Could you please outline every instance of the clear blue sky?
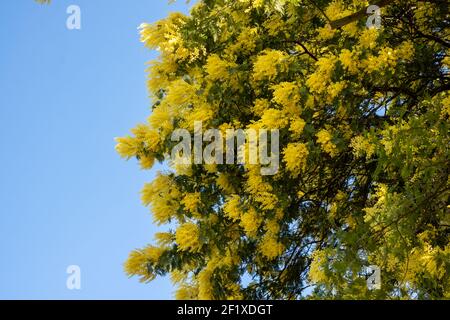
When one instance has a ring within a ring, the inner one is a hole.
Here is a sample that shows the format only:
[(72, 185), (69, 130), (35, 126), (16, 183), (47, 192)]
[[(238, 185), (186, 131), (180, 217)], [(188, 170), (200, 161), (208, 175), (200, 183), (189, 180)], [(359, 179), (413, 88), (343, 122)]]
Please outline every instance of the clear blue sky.
[[(187, 6), (183, 0), (169, 6), (167, 0), (54, 0), (50, 6), (40, 6), (32, 0), (9, 0), (1, 2), (0, 17), (0, 209), (0, 299), (172, 299), (174, 290), (168, 279), (158, 279), (147, 286), (125, 276), (122, 265), (131, 249), (141, 247), (151, 242), (155, 231), (149, 210), (141, 205), (139, 193), (143, 185), (154, 177), (155, 171), (141, 171), (134, 161), (124, 162), (114, 151), (114, 137), (125, 135), (136, 124), (145, 120), (151, 109), (145, 85), (145, 63), (155, 57), (155, 53), (145, 49), (139, 41), (137, 28), (141, 22), (152, 22), (165, 17), (171, 11), (187, 11)], [(83, 30), (67, 30), (66, 25), (66, 8), (71, 4), (80, 5)], [(66, 267), (75, 264), (82, 269), (81, 291), (71, 291), (66, 288)]]

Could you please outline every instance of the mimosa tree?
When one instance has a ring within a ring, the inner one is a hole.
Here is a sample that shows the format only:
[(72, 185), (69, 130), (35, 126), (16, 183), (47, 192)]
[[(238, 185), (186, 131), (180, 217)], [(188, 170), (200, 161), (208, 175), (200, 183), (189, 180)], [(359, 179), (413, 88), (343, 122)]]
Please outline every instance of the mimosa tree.
[[(142, 189), (142, 202), (150, 207), (155, 223), (173, 228), (156, 234), (155, 242), (132, 252), (124, 267), (129, 276), (138, 276), (144, 283), (169, 273), (177, 288), (176, 297), (180, 299), (297, 299), (307, 296), (323, 298), (450, 298), (449, 188), (450, 39), (448, 1), (374, 1), (381, 9), (381, 28), (367, 28), (367, 2), (352, 0), (200, 0), (193, 7), (189, 16), (174, 12), (163, 20), (141, 26), (141, 40), (148, 49), (160, 51), (159, 59), (150, 63), (148, 86), (153, 106), (147, 121), (132, 128), (132, 135), (117, 139), (117, 150), (123, 158), (137, 158), (142, 169), (151, 169), (155, 161), (165, 162), (168, 168)], [(280, 168), (275, 175), (262, 175), (258, 164), (180, 164), (168, 159), (176, 142), (171, 139), (174, 130), (184, 128), (194, 135), (194, 121), (201, 121), (204, 129), (278, 129), (280, 133)], [(381, 269), (381, 289), (369, 290), (366, 283), (366, 269), (371, 264)]]

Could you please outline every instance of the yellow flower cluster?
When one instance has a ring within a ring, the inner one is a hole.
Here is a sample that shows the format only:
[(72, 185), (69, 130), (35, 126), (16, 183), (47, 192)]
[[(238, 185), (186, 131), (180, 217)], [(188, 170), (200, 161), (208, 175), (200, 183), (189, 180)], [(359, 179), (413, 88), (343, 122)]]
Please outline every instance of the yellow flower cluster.
[(244, 54), (247, 55), (252, 53), (256, 47), (256, 43), (258, 36), (258, 28), (244, 28), (241, 32), (237, 38), (236, 42), (229, 46), (225, 51), (226, 55), (230, 57), (233, 57), (238, 54), (240, 55)]
[(306, 168), (307, 160), (309, 152), (307, 146), (302, 143), (291, 143), (284, 149), (283, 154), (284, 155), (283, 159), (286, 164), (287, 170), (291, 173), (292, 177), (296, 177)]
[(217, 55), (212, 55), (208, 57), (208, 59), (205, 68), (209, 78), (213, 81), (226, 79), (229, 78), (230, 73), (230, 69), (237, 67), (235, 63), (223, 60)]
[(195, 106), (191, 109), (185, 114), (183, 116), (182, 126), (187, 129), (193, 131), (194, 127), (195, 121), (201, 121), (204, 125), (208, 125), (210, 121), (214, 118), (216, 110), (212, 106), (205, 103), (203, 103)]
[(226, 174), (224, 173), (219, 173), (217, 178), (216, 181), (216, 182), (220, 189), (226, 193), (231, 194), (235, 191), (234, 187), (233, 186), (230, 182)]
[(299, 104), (300, 98), (300, 94), (297, 86), (295, 82), (282, 82), (282, 83), (272, 86), (273, 91), (273, 99), (272, 101), (282, 106), (284, 111), (292, 116), (300, 114), (300, 108)]
[(383, 47), (379, 52), (378, 56), (374, 56), (372, 55), (363, 61), (365, 68), (368, 72), (371, 72), (385, 70), (389, 68), (394, 68), (396, 65), (398, 60), (393, 49), (388, 47)]
[(168, 232), (159, 232), (155, 234), (155, 238), (157, 242), (160, 246), (167, 246), (173, 243), (174, 237), (174, 236), (172, 233)]
[(375, 151), (375, 145), (373, 144), (367, 139), (361, 136), (357, 136), (351, 140), (351, 146), (355, 155), (355, 156), (360, 157), (364, 155), (368, 156), (367, 157), (367, 158), (371, 158)]
[(178, 288), (175, 293), (175, 299), (178, 300), (196, 300), (198, 296), (198, 287), (184, 283), (182, 283)]
[(259, 122), (263, 128), (270, 130), (276, 129), (280, 129), (286, 127), (288, 124), (288, 119), (285, 115), (283, 111), (276, 109), (271, 108), (264, 111), (262, 118)]
[(371, 29), (365, 29), (361, 34), (359, 38), (359, 47), (363, 48), (364, 49), (373, 49), (375, 48), (377, 44), (377, 40), (379, 36), (379, 34), (378, 30), (374, 28), (369, 28)]
[(340, 52), (339, 59), (345, 68), (352, 74), (356, 74), (358, 71), (358, 58), (355, 54), (355, 53), (347, 49), (344, 49)]
[(164, 58), (160, 60), (154, 60), (147, 63), (149, 66), (147, 69), (148, 74), (147, 87), (148, 91), (153, 98), (159, 90), (166, 87), (170, 83), (171, 77), (170, 75), (174, 74), (177, 69), (177, 63), (168, 58)]
[(362, 61), (362, 67), (369, 72), (379, 71), (394, 70), (394, 67), (400, 62), (411, 61), (414, 55), (414, 47), (411, 41), (409, 40), (403, 42), (398, 46), (396, 48), (384, 47), (380, 49), (377, 55), (369, 55), (366, 59)]
[[(180, 13), (171, 13), (168, 18), (161, 20), (156, 23), (152, 24), (144, 23), (139, 26), (141, 36), (141, 40), (147, 47), (151, 49), (155, 49), (159, 48), (163, 49), (169, 53), (169, 54), (173, 52), (173, 48), (175, 40), (172, 39), (178, 37), (178, 33), (179, 27), (184, 24), (185, 16)], [(169, 40), (172, 40), (172, 44), (169, 48), (165, 47), (161, 48), (162, 44), (168, 45)]]
[(259, 245), (259, 249), (262, 254), (267, 258), (270, 260), (272, 260), (280, 256), (284, 251), (284, 245), (277, 240), (272, 234), (266, 234)]
[(148, 120), (152, 127), (160, 131), (162, 141), (167, 136), (173, 131), (173, 121), (175, 113), (169, 105), (166, 104), (162, 104), (155, 108), (154, 108), (152, 113)]
[(263, 25), (268, 34), (272, 36), (276, 36), (278, 34), (282, 32), (286, 29), (285, 25), (279, 15), (273, 15), (267, 19), (264, 23)]
[(284, 215), (282, 209), (278, 209), (280, 210), (277, 210), (277, 214), (275, 218), (272, 218), (266, 221), (264, 227), (267, 233), (274, 235), (276, 235), (279, 233), (280, 229), (280, 225), (278, 219)]
[(317, 250), (313, 253), (312, 258), (312, 262), (310, 267), (310, 271), (308, 276), (312, 283), (325, 283), (329, 280), (326, 274), (325, 273), (324, 266), (328, 263), (327, 259), (327, 255), (325, 251), (321, 250)]
[(178, 244), (179, 250), (184, 251), (197, 252), (201, 250), (202, 246), (200, 239), (200, 234), (199, 229), (197, 225), (193, 223), (185, 223), (180, 225), (176, 231), (175, 238), (176, 243)]
[(413, 281), (417, 281), (418, 277), (415, 275), (426, 273), (432, 278), (441, 279), (448, 275), (448, 270), (449, 262), (448, 258), (450, 254), (450, 245), (446, 245), (442, 247), (430, 245), (432, 238), (436, 238), (436, 230), (428, 230), (418, 235), (419, 242), (419, 246), (413, 249), (412, 249), (410, 258), (412, 262), (409, 280)]
[(141, 40), (149, 49), (157, 49), (162, 52), (167, 56), (171, 56), (175, 60), (184, 60), (189, 59), (189, 61), (193, 61), (199, 57), (204, 48), (197, 48), (193, 50), (186, 48), (180, 33), (180, 28), (186, 23), (186, 16), (180, 13), (171, 13), (168, 18), (159, 21), (153, 24), (144, 23), (140, 25)]
[(374, 206), (362, 209), (365, 211), (364, 221), (372, 225), (375, 231), (379, 231), (381, 229), (380, 224), (377, 223), (377, 219), (381, 219), (384, 209), (386, 206), (386, 197), (388, 193), (388, 185), (380, 183), (376, 185), (375, 193), (371, 195), (372, 199), (375, 201)]
[(116, 147), (115, 148), (121, 157), (129, 159), (137, 154), (139, 149), (139, 145), (140, 145), (139, 141), (133, 138), (128, 136), (129, 137), (120, 137), (115, 139), (117, 143)]
[(348, 15), (348, 11), (342, 0), (334, 0), (329, 4), (325, 10), (325, 13), (329, 19), (334, 20), (336, 20), (345, 16)]
[(331, 77), (333, 73), (335, 68), (335, 64), (338, 59), (336, 56), (331, 55), (323, 57), (318, 60), (316, 64), (317, 68), (315, 72), (308, 77), (306, 83), (312, 92), (322, 93), (327, 91), (328, 87), (327, 86), (331, 81)]
[(181, 203), (183, 204), (186, 210), (193, 214), (198, 214), (198, 206), (201, 202), (201, 200), (200, 193), (198, 192), (194, 193), (189, 193), (185, 195)]
[[(232, 253), (237, 251), (232, 247), (226, 251), (225, 255), (221, 254), (217, 249), (213, 248), (210, 260), (207, 263), (205, 267), (197, 276), (198, 290), (198, 299), (203, 300), (210, 300), (214, 298), (213, 287), (211, 279), (215, 271), (219, 268), (229, 268), (239, 263), (239, 257)], [(240, 291), (240, 287), (232, 282), (229, 282), (227, 286), (231, 293), (231, 298), (238, 299), (241, 297)]]
[(336, 145), (332, 142), (332, 136), (328, 130), (322, 129), (316, 134), (318, 143), (321, 144), (322, 150), (327, 153), (332, 157), (336, 156), (338, 152)]
[(200, 271), (200, 272), (197, 277), (198, 282), (199, 286), (198, 290), (198, 299), (201, 300), (212, 300), (214, 297), (213, 291), (213, 287), (211, 283), (211, 278), (216, 267), (216, 263), (212, 263), (211, 260), (204, 269)]
[(450, 116), (450, 96), (445, 97), (447, 98), (442, 99), (442, 105), (441, 118), (444, 119), (446, 117)]
[(152, 182), (145, 185), (141, 193), (142, 201), (144, 205), (151, 205), (151, 209), (155, 222), (159, 224), (163, 224), (167, 222), (176, 215), (180, 200), (181, 194), (169, 177), (159, 173), (156, 178)]
[(251, 208), (248, 210), (243, 214), (242, 213), (240, 225), (244, 228), (245, 233), (250, 237), (255, 237), (261, 224), (262, 220), (254, 208)]
[(299, 117), (294, 117), (291, 121), (289, 129), (291, 133), (291, 135), (294, 139), (298, 139), (300, 137), (303, 132), (306, 122), (302, 119)]
[(198, 96), (197, 93), (199, 87), (195, 85), (191, 84), (187, 82), (182, 79), (176, 79), (178, 80), (171, 81), (166, 88), (166, 94), (163, 103), (175, 109), (176, 111), (180, 110), (184, 107), (193, 103), (197, 103)]
[(266, 99), (256, 99), (252, 108), (252, 112), (256, 115), (260, 117), (262, 117), (265, 111), (270, 108), (270, 102)]
[(327, 40), (331, 39), (335, 36), (336, 32), (337, 31), (333, 29), (329, 26), (325, 26), (321, 28), (317, 28), (318, 36), (321, 40)]
[(155, 275), (148, 272), (147, 264), (152, 263), (156, 263), (164, 251), (163, 249), (156, 247), (152, 246), (148, 246), (141, 250), (135, 250), (131, 252), (127, 260), (124, 265), (124, 269), (127, 274), (131, 276), (135, 275), (140, 276), (140, 282), (148, 282), (154, 279)]
[(124, 158), (129, 159), (136, 156), (139, 160), (140, 165), (142, 169), (149, 169), (153, 166), (155, 159), (152, 153), (159, 147), (160, 137), (157, 131), (153, 129), (148, 125), (140, 124), (131, 130), (133, 137), (129, 136), (115, 139), (117, 143), (115, 149)]
[(260, 169), (257, 165), (252, 167), (250, 167), (247, 173), (247, 178), (245, 190), (251, 195), (252, 199), (259, 203), (262, 210), (272, 210), (277, 207), (278, 202), (278, 198), (273, 192), (272, 186), (268, 183), (263, 181), (263, 178), (260, 173)]
[(273, 50), (267, 49), (258, 55), (254, 64), (253, 71), (253, 79), (257, 81), (262, 80), (272, 80), (278, 75), (279, 71), (285, 71), (287, 67), (287, 59), (289, 56), (284, 52), (277, 50)]
[(223, 210), (227, 217), (234, 221), (236, 221), (240, 219), (242, 212), (240, 208), (240, 197), (237, 195), (232, 195), (231, 198), (230, 196), (224, 206)]

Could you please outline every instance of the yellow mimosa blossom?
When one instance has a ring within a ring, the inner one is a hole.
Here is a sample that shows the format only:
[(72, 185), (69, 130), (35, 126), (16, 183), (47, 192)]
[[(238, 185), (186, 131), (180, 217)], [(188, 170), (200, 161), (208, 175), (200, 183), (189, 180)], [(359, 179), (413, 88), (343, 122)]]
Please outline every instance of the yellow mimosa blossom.
[(144, 139), (145, 146), (150, 150), (154, 151), (158, 150), (160, 142), (161, 142), (160, 139), (159, 133), (155, 130), (151, 129), (148, 129), (145, 134)]
[(309, 153), (308, 149), (306, 145), (302, 143), (291, 143), (284, 149), (283, 154), (284, 155), (283, 159), (286, 164), (286, 167), (289, 171), (293, 177), (297, 177), (306, 167), (307, 162), (307, 158)]
[(174, 240), (174, 236), (172, 233), (168, 232), (159, 232), (155, 234), (155, 238), (158, 244), (162, 246), (166, 246), (172, 244), (172, 243)]
[(346, 86), (346, 82), (345, 81), (341, 81), (332, 84), (328, 87), (327, 94), (327, 102), (331, 103), (336, 97), (338, 97), (341, 92)]
[(358, 57), (351, 51), (347, 49), (343, 49), (339, 55), (339, 59), (344, 66), (350, 73), (354, 74), (358, 72), (358, 65), (357, 60), (358, 62)]
[(176, 214), (180, 199), (180, 193), (171, 179), (165, 175), (159, 174), (152, 182), (145, 185), (141, 193), (142, 202), (146, 205), (150, 205), (153, 216), (156, 223), (162, 224), (167, 222), (176, 215)]
[(191, 130), (194, 130), (194, 126), (196, 121), (201, 121), (204, 125), (208, 125), (209, 122), (214, 118), (215, 112), (214, 108), (212, 106), (205, 104), (202, 104), (194, 106), (187, 115), (185, 115), (182, 123), (183, 127), (187, 128)]
[(337, 57), (332, 55), (328, 55), (328, 56), (320, 58), (316, 63), (317, 68), (315, 72), (309, 76), (306, 83), (310, 89), (314, 92), (321, 93), (327, 91), (327, 85), (329, 82), (333, 72), (335, 68), (335, 64), (338, 59)]
[(440, 115), (442, 119), (450, 115), (450, 95), (442, 100), (442, 110)]
[(194, 193), (189, 193), (185, 195), (181, 203), (183, 204), (186, 209), (187, 210), (193, 214), (197, 214), (198, 212), (198, 206), (201, 202), (201, 200), (200, 193), (198, 192)]
[(267, 32), (271, 35), (274, 36), (278, 34), (284, 30), (284, 25), (282, 21), (278, 15), (274, 15), (268, 19), (264, 22), (264, 27)]
[(143, 155), (142, 154), (139, 158), (139, 162), (141, 166), (142, 169), (150, 169), (153, 167), (155, 160), (155, 158), (151, 156)]
[(333, 157), (337, 155), (338, 151), (336, 146), (332, 141), (332, 136), (329, 131), (328, 131), (324, 129), (319, 131), (316, 135), (317, 137), (317, 141), (321, 146), (324, 152), (328, 153), (329, 155)]
[(353, 138), (351, 142), (351, 147), (353, 148), (355, 156), (359, 156), (366, 155), (368, 159), (369, 158), (374, 154), (375, 150), (375, 145), (374, 145), (368, 141), (369, 140), (361, 136), (356, 136), (358, 137)]
[(198, 296), (198, 288), (195, 286), (185, 284), (181, 284), (178, 288), (175, 293), (175, 299), (180, 300), (196, 300)]
[(230, 69), (236, 67), (235, 63), (222, 60), (218, 55), (211, 55), (210, 57), (209, 55), (205, 68), (208, 75), (211, 80), (222, 80), (228, 78), (229, 76)]
[(274, 236), (270, 235), (265, 235), (267, 236), (264, 236), (260, 244), (259, 245), (259, 249), (262, 254), (267, 258), (270, 260), (272, 260), (280, 256), (283, 252), (285, 248), (284, 247)]
[(256, 47), (256, 41), (258, 37), (258, 28), (244, 28), (238, 37), (236, 42), (229, 46), (225, 51), (227, 55), (231, 56), (237, 54), (251, 54)]
[(326, 7), (325, 12), (328, 18), (332, 20), (336, 20), (343, 17), (347, 15), (348, 11), (345, 6), (342, 0), (334, 0)]
[(375, 48), (377, 44), (377, 40), (379, 35), (379, 31), (375, 28), (368, 28), (370, 29), (365, 29), (361, 34), (361, 35), (359, 39), (359, 45), (363, 48), (369, 49), (373, 49)]
[(263, 128), (271, 130), (276, 129), (280, 129), (286, 127), (288, 124), (288, 120), (284, 114), (281, 110), (274, 109), (270, 108), (272, 109), (267, 109), (264, 113), (260, 121), (259, 122), (262, 126)]
[(169, 106), (165, 104), (161, 104), (161, 105), (153, 109), (152, 115), (148, 118), (148, 121), (153, 128), (159, 130), (161, 138), (165, 138), (168, 135), (173, 131), (173, 121), (175, 112)]
[(247, 178), (245, 190), (249, 193), (254, 200), (259, 203), (262, 210), (272, 210), (277, 207), (278, 200), (277, 196), (273, 193), (273, 189), (271, 185), (263, 180), (263, 178), (260, 173), (260, 170), (258, 166), (253, 166), (255, 167), (250, 168), (247, 174)]
[(246, 233), (249, 237), (255, 237), (261, 224), (262, 220), (254, 208), (251, 208), (245, 212), (241, 217), (241, 221), (240, 224), (244, 229)]
[(201, 250), (202, 244), (200, 240), (200, 234), (199, 229), (197, 225), (193, 223), (185, 223), (180, 225), (176, 231), (175, 240), (178, 245), (180, 251), (184, 251), (197, 252)]
[(231, 194), (235, 191), (233, 185), (232, 185), (227, 177), (227, 175), (223, 173), (219, 173), (217, 178), (216, 181), (218, 186), (224, 191), (230, 194)]
[(148, 73), (147, 87), (150, 94), (154, 96), (159, 90), (168, 86), (171, 80), (170, 74), (172, 74), (176, 71), (177, 67), (176, 62), (171, 59), (166, 58), (159, 61), (155, 60), (148, 62), (149, 68), (147, 69)]
[(139, 149), (139, 142), (137, 139), (130, 137), (123, 137), (121, 138), (117, 138), (115, 139), (117, 143), (116, 147), (115, 147), (117, 152), (118, 152), (121, 157), (129, 159), (137, 154)]
[(273, 102), (274, 102), (282, 106), (284, 110), (286, 110), (288, 114), (295, 115), (300, 112), (299, 100), (300, 102), (300, 94), (298, 90), (298, 86), (293, 82), (282, 82), (282, 83), (272, 86), (272, 90), (274, 90), (273, 95)]
[(327, 40), (331, 39), (335, 36), (336, 32), (337, 31), (333, 29), (329, 26), (324, 26), (326, 27), (319, 28), (317, 29), (318, 35), (319, 38), (323, 40)]
[(253, 71), (253, 76), (254, 80), (262, 80), (267, 79), (271, 80), (275, 78), (279, 72), (278, 70), (284, 71), (286, 68), (286, 66), (288, 55), (284, 52), (276, 50), (270, 50), (268, 49), (259, 54), (254, 64)]
[(277, 220), (275, 219), (270, 219), (265, 223), (264, 228), (267, 232), (273, 235), (277, 235), (278, 234), (280, 230), (280, 226)]
[(327, 256), (325, 251), (319, 250), (317, 250), (313, 253), (312, 258), (312, 262), (310, 267), (309, 278), (313, 283), (325, 283), (328, 279), (323, 268), (323, 267), (327, 262)]
[(264, 112), (270, 108), (270, 102), (266, 99), (256, 99), (253, 107), (252, 108), (253, 113), (258, 116), (261, 117), (263, 116)]
[(207, 267), (202, 270), (197, 276), (198, 280), (199, 288), (198, 299), (201, 300), (210, 300), (214, 297), (213, 292), (213, 288), (211, 282), (211, 278), (215, 268), (214, 264), (208, 263)]
[(240, 198), (238, 195), (234, 195), (230, 197), (229, 197), (223, 208), (224, 212), (227, 216), (229, 218), (232, 220), (236, 221), (236, 220), (240, 219), (242, 212), (240, 208)]
[[(148, 47), (152, 49), (160, 48), (172, 52), (173, 50), (173, 44), (171, 47), (169, 43), (171, 39), (177, 38), (178, 34), (179, 26), (183, 25), (185, 20), (185, 16), (180, 13), (171, 13), (169, 17), (154, 24), (143, 23), (140, 27), (141, 41)], [(174, 42), (172, 39), (172, 43)]]
[(301, 135), (303, 132), (306, 122), (302, 119), (298, 117), (297, 117), (292, 120), (291, 121), (289, 129), (291, 132), (291, 134), (294, 139), (298, 139)]
[(170, 82), (166, 89), (167, 90), (166, 95), (164, 99), (164, 103), (173, 108), (174, 112), (180, 109), (197, 101), (198, 95), (197, 97), (197, 92), (198, 88), (194, 85), (190, 84), (183, 80), (180, 79)]
[(136, 275), (140, 276), (140, 282), (146, 282), (150, 281), (154, 279), (155, 275), (147, 272), (147, 264), (157, 262), (164, 250), (160, 248), (152, 246), (148, 246), (141, 250), (135, 250), (131, 252), (127, 260), (124, 265), (125, 272), (131, 276)]
[(396, 48), (396, 53), (397, 57), (403, 60), (407, 61), (411, 61), (413, 57), (415, 52), (414, 45), (411, 40), (408, 40), (403, 42), (402, 41), (401, 45)]

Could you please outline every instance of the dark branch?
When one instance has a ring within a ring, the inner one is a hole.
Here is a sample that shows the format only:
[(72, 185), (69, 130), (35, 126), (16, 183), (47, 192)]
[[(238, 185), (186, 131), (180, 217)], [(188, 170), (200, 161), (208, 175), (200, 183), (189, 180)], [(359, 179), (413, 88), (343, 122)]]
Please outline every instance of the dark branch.
[[(353, 14), (337, 20), (329, 22), (332, 29), (337, 29), (342, 27), (346, 25), (361, 19), (362, 18), (367, 16), (367, 10), (368, 6)], [(376, 5), (381, 8), (393, 3), (395, 1), (384, 0), (380, 0), (372, 4)]]

